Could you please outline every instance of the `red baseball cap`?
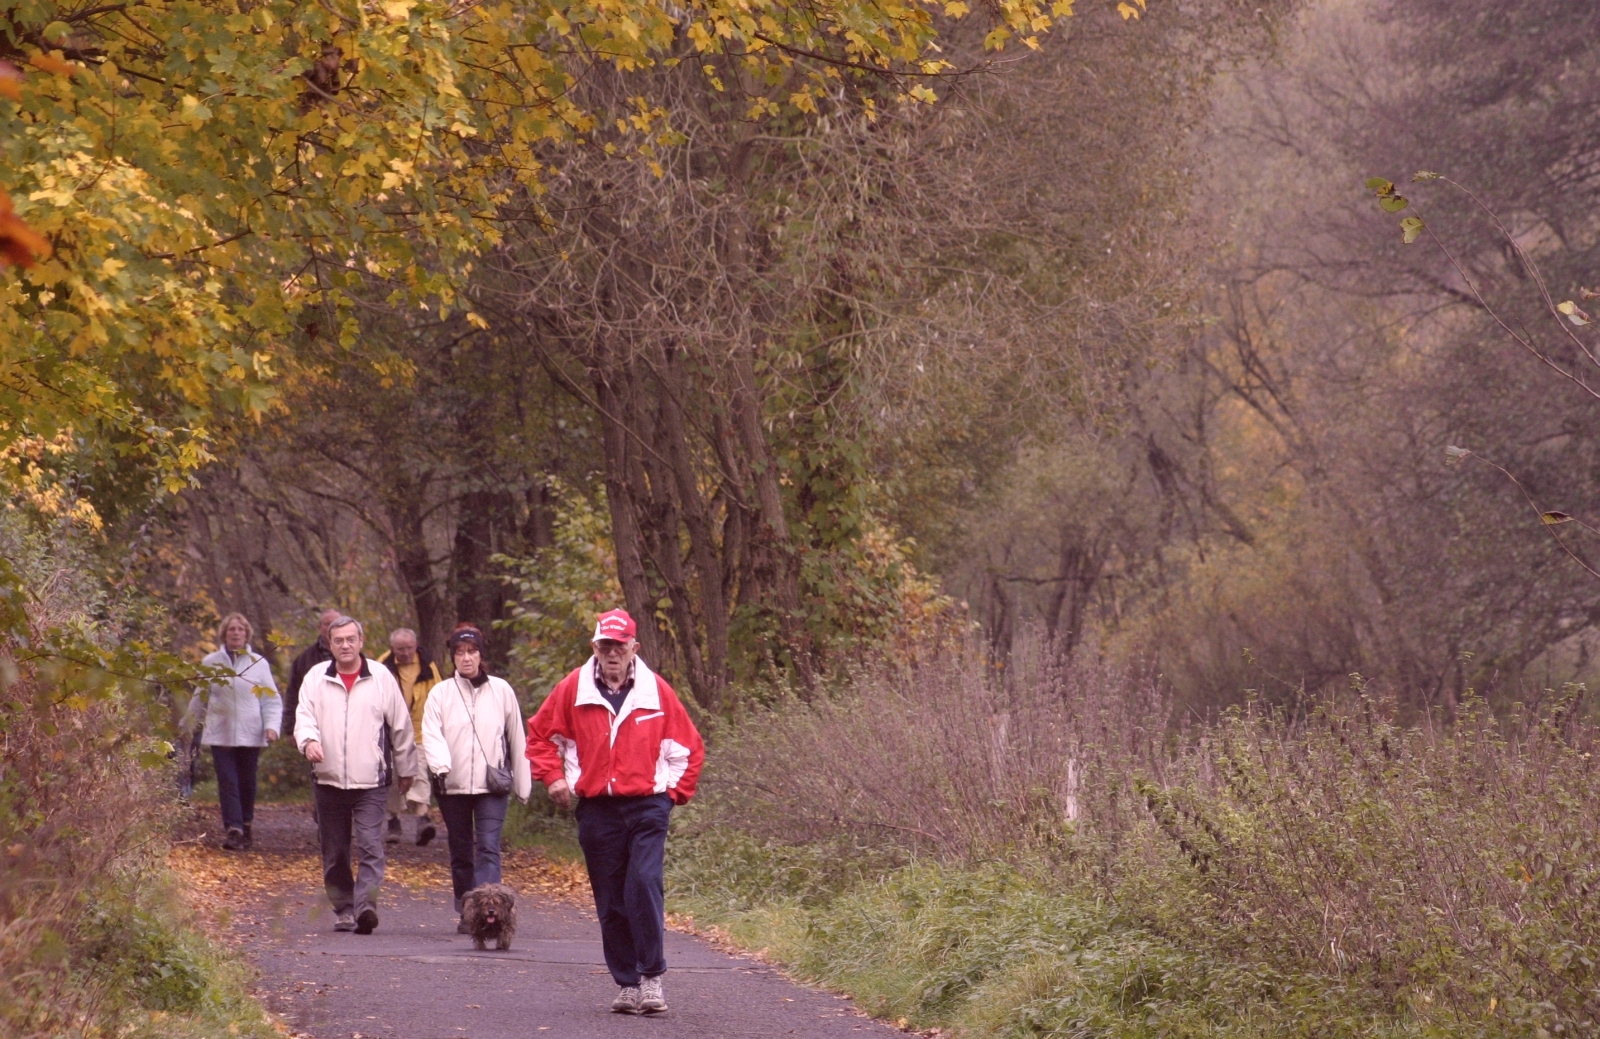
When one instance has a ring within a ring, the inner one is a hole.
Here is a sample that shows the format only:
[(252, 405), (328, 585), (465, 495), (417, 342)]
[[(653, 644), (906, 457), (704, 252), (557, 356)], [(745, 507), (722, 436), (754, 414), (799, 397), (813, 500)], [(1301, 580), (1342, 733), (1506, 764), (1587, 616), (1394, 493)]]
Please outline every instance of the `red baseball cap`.
[(599, 615), (592, 642), (607, 639), (621, 642), (635, 638), (637, 631), (635, 622), (625, 610), (615, 609)]

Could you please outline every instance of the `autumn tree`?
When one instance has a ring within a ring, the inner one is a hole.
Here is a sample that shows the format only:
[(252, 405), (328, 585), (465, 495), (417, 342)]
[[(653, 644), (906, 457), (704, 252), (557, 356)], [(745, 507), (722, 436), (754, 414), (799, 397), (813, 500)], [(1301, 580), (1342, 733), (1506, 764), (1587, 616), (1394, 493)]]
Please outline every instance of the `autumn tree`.
[[(492, 258), (472, 299), (502, 335), (514, 330), (570, 395), (590, 409), (600, 429), (619, 575), (630, 609), (658, 623), (644, 637), (649, 653), (689, 673), (691, 689), (710, 707), (732, 675), (789, 673), (802, 683), (853, 643), (874, 643), (896, 628), (892, 572), (911, 566), (865, 548), (889, 538), (899, 489), (910, 486), (952, 426), (983, 423), (976, 409), (1056, 409), (1076, 391), (1087, 352), (1061, 314), (1078, 289), (1062, 282), (1106, 251), (1104, 240), (1062, 213), (1058, 192), (1068, 176), (1104, 159), (1094, 117), (1073, 123), (1080, 135), (1045, 128), (1038, 116), (1094, 103), (1080, 94), (1092, 40), (1121, 40), (1130, 68), (1147, 53), (1152, 95), (1174, 86), (1159, 44), (1141, 38), (1114, 13), (1093, 12), (1070, 45), (1028, 60), (1004, 76), (962, 81), (934, 109), (879, 110), (841, 95), (822, 99), (817, 120), (752, 121), (748, 98), (759, 89), (732, 64), (716, 65), (719, 90), (681, 68), (648, 77), (589, 81), (579, 96), (640, 89), (636, 119), (601, 129), (569, 158), (538, 204), (552, 219), (523, 221)], [(656, 119), (676, 128), (683, 137), (657, 164), (632, 158)], [(956, 64), (977, 59), (982, 43), (956, 33), (945, 40)], [(1024, 386), (1040, 395), (1033, 404), (1010, 398)], [(1077, 170), (1060, 164), (1064, 152), (1083, 156)], [(1116, 241), (1134, 254), (1149, 242)], [(1135, 306), (1159, 312), (1159, 299)]]
[[(499, 237), (498, 208), (512, 193), (539, 191), (549, 143), (579, 137), (618, 113), (583, 110), (574, 100), (572, 86), (595, 68), (629, 72), (694, 57), (723, 58), (787, 93), (761, 99), (764, 110), (805, 111), (822, 92), (887, 81), (899, 97), (928, 90), (905, 79), (949, 70), (934, 48), (933, 7), (914, 2), (774, 4), (460, 5), (407, 1), (313, 5), (196, 0), (185, 3), (9, 5), (0, 17), (0, 59), (27, 71), (14, 100), (1, 101), (0, 165), (19, 218), (49, 240), (55, 255), (5, 284), (0, 368), (0, 433), (4, 442), (75, 428), (91, 463), (108, 472), (131, 458), (178, 487), (236, 420), (267, 413), (274, 374), (313, 326), (350, 348), (356, 345), (355, 293), (379, 283), (394, 299), (450, 301), (469, 257)], [(1006, 0), (989, 8), (992, 47), (1019, 33), (1032, 42), (1070, 3), (1046, 11), (1033, 0)]]

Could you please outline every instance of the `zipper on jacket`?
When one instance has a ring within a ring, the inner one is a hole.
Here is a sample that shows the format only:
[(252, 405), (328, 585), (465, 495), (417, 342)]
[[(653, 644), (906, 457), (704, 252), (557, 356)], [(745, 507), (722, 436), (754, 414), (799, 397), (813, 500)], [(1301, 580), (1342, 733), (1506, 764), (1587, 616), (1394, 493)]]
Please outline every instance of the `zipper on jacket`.
[(466, 691), (462, 689), (460, 675), (453, 675), (451, 679), (458, 691), (458, 696), (463, 707), (468, 713), (468, 728), (474, 738), (468, 747), (469, 755), (469, 765), (460, 792), (471, 797), (471, 789), (475, 782), (475, 758), (477, 746), (481, 739), (475, 722), (477, 689), (472, 689), (472, 702), (468, 704)]
[[(344, 725), (342, 735), (342, 765), (345, 790), (349, 788), (348, 769), (348, 738), (349, 710), (351, 695), (353, 691), (353, 683), (351, 688), (345, 690), (344, 713)], [(343, 685), (342, 678), (339, 684)]]

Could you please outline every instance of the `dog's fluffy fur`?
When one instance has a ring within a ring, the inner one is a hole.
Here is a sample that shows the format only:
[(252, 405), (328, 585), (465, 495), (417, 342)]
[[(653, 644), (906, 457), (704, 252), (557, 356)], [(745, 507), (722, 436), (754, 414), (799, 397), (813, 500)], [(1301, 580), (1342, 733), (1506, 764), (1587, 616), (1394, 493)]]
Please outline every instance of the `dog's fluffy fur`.
[(515, 933), (515, 892), (505, 884), (483, 884), (469, 892), (463, 897), (462, 917), (469, 926), (476, 950), (484, 950), (488, 941), (494, 940), (496, 949), (509, 950)]

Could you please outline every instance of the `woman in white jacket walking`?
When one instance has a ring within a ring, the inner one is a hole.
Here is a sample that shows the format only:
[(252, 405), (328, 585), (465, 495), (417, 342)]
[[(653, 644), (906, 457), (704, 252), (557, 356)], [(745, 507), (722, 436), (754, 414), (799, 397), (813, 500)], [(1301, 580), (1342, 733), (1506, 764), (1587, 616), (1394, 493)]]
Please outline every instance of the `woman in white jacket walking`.
[(202, 658), (202, 665), (229, 668), (235, 676), (195, 692), (189, 707), (192, 729), (201, 729), (201, 743), (211, 748), (217, 780), (219, 804), (225, 831), (224, 849), (248, 850), (251, 845), (258, 762), (261, 749), (279, 737), (283, 708), (268, 661), (251, 649), (252, 624), (237, 611), (223, 618), (216, 635), (223, 648)]
[(524, 752), (525, 732), (516, 697), (508, 682), (488, 674), (481, 659), (485, 641), (480, 629), (463, 623), (446, 642), (455, 666), (455, 675), (431, 687), (425, 706), (422, 727), (424, 758), (432, 775), (447, 833), (456, 910), (460, 912), (463, 895), (481, 884), (501, 882), (501, 834), (511, 793), (525, 801), (531, 793), (531, 770)]

